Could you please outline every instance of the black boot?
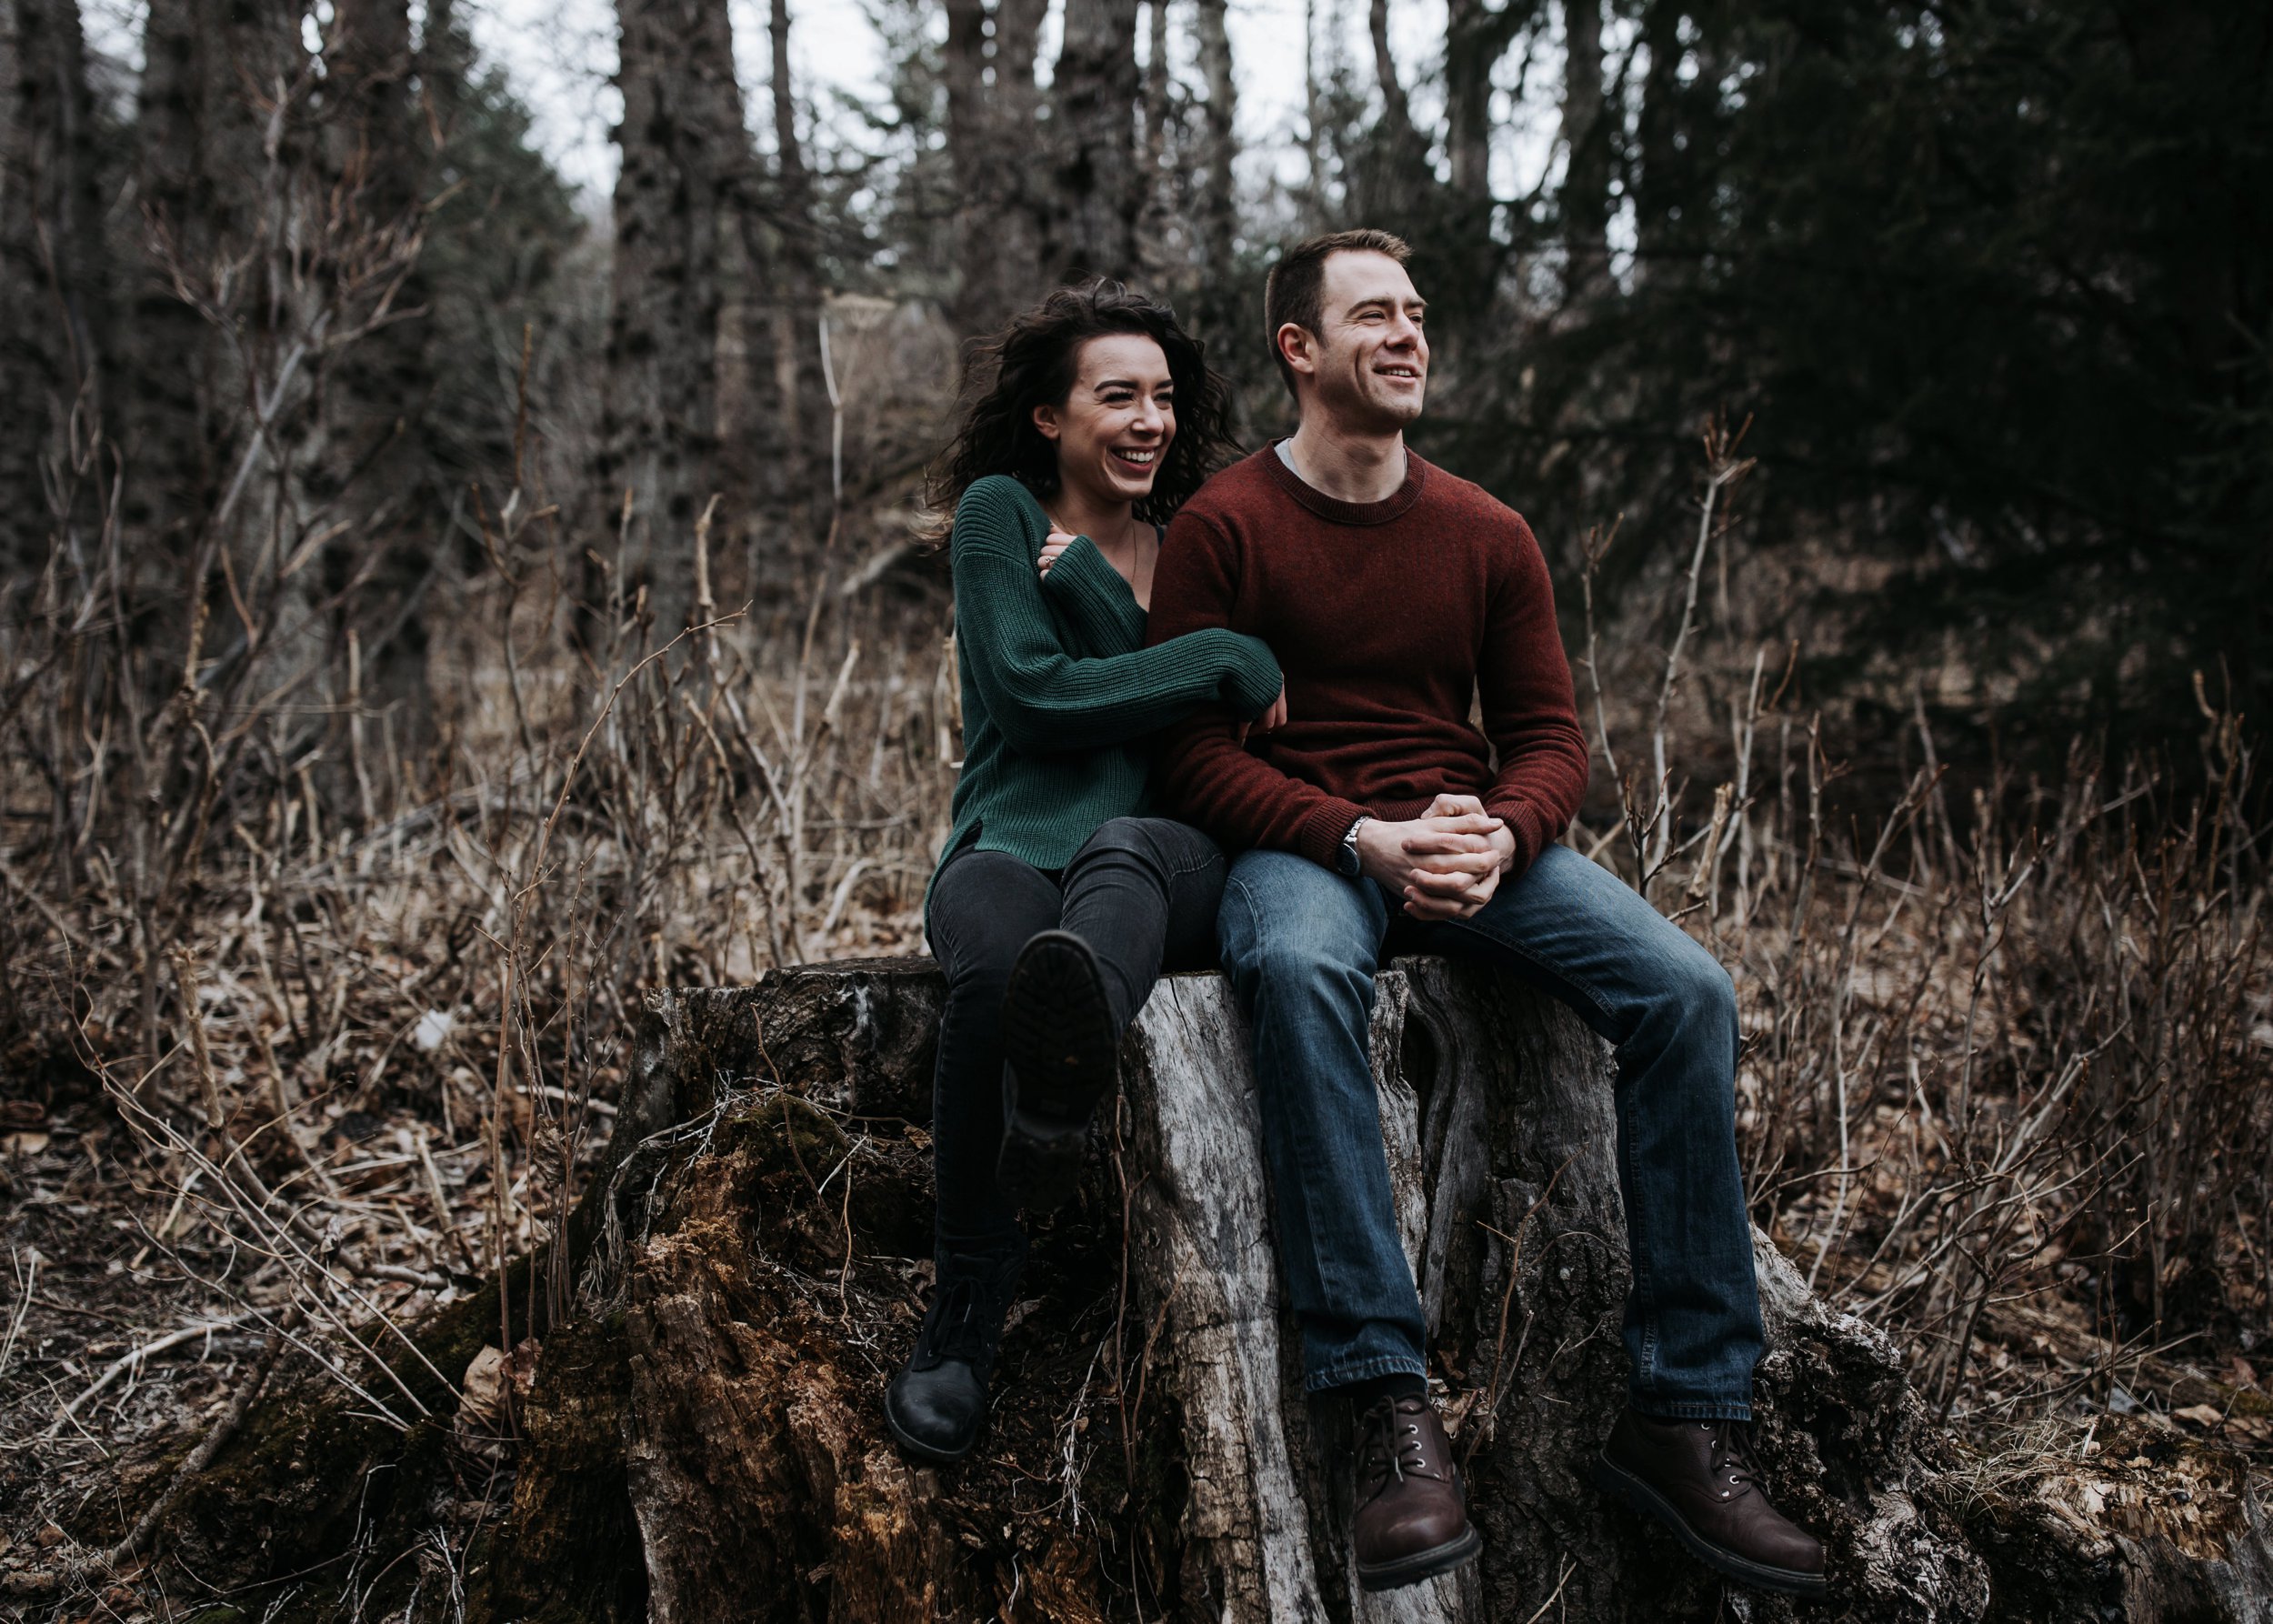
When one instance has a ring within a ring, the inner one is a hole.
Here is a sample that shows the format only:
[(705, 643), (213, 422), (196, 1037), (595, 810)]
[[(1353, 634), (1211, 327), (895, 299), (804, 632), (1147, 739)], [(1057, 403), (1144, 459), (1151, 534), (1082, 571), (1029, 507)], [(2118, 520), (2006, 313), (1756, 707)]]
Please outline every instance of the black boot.
[(887, 1387), (885, 1408), (888, 1427), (903, 1449), (919, 1459), (942, 1464), (956, 1462), (971, 1452), (988, 1411), (990, 1383), (1006, 1314), (1024, 1263), (1024, 1248), (1009, 1256), (950, 1255), (941, 1258), (934, 1295), (909, 1361)]
[(1037, 1217), (1061, 1207), (1076, 1186), (1092, 1113), (1117, 1082), (1118, 1032), (1096, 954), (1082, 938), (1062, 930), (1045, 930), (1027, 941), (1010, 971), (1003, 1005), (1005, 1134), (997, 1167), (997, 1182), (1006, 1195)]

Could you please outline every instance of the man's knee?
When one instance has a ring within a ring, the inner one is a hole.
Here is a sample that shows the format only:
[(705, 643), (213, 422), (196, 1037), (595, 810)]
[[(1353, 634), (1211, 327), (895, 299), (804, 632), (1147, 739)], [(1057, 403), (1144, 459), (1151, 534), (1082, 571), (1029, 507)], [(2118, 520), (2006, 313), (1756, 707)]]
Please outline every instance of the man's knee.
[(1734, 985), (1727, 970), (1708, 949), (1670, 926), (1679, 941), (1667, 952), (1658, 976), (1657, 997), (1662, 1007), (1685, 1028), (1725, 1032), (1732, 1041), (1737, 1028), (1737, 1005)]
[(1219, 919), (1219, 937), (1225, 967), (1245, 997), (1262, 992), (1342, 991), (1370, 981), (1377, 957), (1380, 925), (1354, 887), (1302, 858), (1281, 853), (1249, 853), (1232, 866)]

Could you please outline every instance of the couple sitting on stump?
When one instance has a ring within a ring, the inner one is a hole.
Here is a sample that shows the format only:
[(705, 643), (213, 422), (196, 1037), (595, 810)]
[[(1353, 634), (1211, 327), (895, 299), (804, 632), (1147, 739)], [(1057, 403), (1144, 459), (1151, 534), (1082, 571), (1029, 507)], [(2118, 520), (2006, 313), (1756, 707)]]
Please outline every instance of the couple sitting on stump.
[(1824, 1589), (1823, 1547), (1768, 1503), (1746, 1436), (1762, 1331), (1733, 1123), (1738, 1029), (1732, 985), (1713, 957), (1610, 873), (1558, 843), (1586, 789), (1589, 763), (1541, 551), (1524, 520), (1481, 490), (1407, 451), (1402, 431), (1421, 413), (1430, 350), (1402, 241), (1357, 230), (1304, 241), (1281, 256), (1266, 286), (1268, 341), (1299, 412), (1297, 433), (1227, 466), (1227, 389), (1168, 309), (1106, 281), (1053, 294), (990, 346), (993, 383), (970, 406), (936, 480), (952, 560), (966, 750), (951, 834), (926, 901), (927, 937), (947, 982), (936, 1076), (936, 1286), (912, 1358), (886, 1391), (888, 1424), (912, 1456), (950, 1463), (972, 1449), (1026, 1243), (1017, 1215), (1051, 1210), (1076, 1183), (1092, 1110), (1116, 1088), (1118, 1043), (1166, 965), (1221, 965), (1248, 1015), (1283, 1275), (1299, 1325), (1307, 1391), (1356, 1407), (1354, 1545), (1361, 1584), (1384, 1590), (1458, 1569), (1481, 1547), (1428, 1386), (1424, 1313), (1399, 1238), (1367, 1043), (1377, 966), (1397, 952), (1475, 955), (1544, 987), (1617, 1048), (1617, 1163), (1633, 1265), (1624, 1323), (1630, 1398), (1589, 1472), (1600, 1487), (1667, 1524), (1694, 1554), (1739, 1582), (1804, 1594)]

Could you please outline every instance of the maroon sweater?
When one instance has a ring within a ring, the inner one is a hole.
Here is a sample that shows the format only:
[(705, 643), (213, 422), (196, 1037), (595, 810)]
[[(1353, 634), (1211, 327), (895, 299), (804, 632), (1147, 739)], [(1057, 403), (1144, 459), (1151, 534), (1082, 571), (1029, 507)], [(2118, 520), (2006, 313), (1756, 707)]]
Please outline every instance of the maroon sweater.
[[(1213, 478), (1173, 519), (1156, 571), (1147, 637), (1154, 645), (1207, 627), (1223, 627), (1263, 639), (1284, 669), (1290, 722), (1241, 747), (1228, 711), (1206, 707), (1164, 734), (1160, 769), (1168, 806), (1233, 848), (1282, 847), (1331, 867), (1347, 826), (1362, 812), (1394, 820), (1418, 816), (1438, 792), (1475, 794), (1507, 825), (1517, 842), (1516, 874), (1563, 833), (1583, 797), (1590, 767), (1544, 560), (1526, 521), (1479, 488), (1412, 456), (1406, 484), (1385, 502), (1339, 502), (1307, 486), (1268, 446)], [(1482, 733), (1470, 723), (1472, 699), (1480, 693)]]

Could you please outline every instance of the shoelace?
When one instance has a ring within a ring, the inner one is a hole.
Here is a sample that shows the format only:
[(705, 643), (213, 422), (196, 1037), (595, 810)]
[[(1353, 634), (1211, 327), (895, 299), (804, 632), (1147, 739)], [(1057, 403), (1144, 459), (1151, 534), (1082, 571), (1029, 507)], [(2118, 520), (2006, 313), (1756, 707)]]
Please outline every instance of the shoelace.
[(1716, 1489), (1722, 1499), (1734, 1499), (1740, 1489), (1757, 1486), (1759, 1479), (1752, 1457), (1752, 1442), (1749, 1424), (1740, 1421), (1723, 1419), (1697, 1423), (1711, 1435), (1709, 1469)]
[(1367, 1411), (1364, 1418), (1365, 1435), (1364, 1441), (1366, 1477), (1377, 1487), (1391, 1479), (1401, 1483), (1407, 1475), (1435, 1479), (1441, 1478), (1441, 1472), (1431, 1470), (1418, 1422), (1405, 1418), (1394, 1400), (1384, 1399)]
[(967, 1259), (958, 1255), (942, 1279), (926, 1323), (925, 1340), (935, 1356), (974, 1363), (984, 1362), (1006, 1307), (1004, 1266), (999, 1260), (983, 1257)]
[(983, 1334), (977, 1321), (977, 1283), (966, 1278), (955, 1278), (943, 1287), (933, 1307), (928, 1339), (933, 1351), (941, 1358), (975, 1361), (983, 1348)]

